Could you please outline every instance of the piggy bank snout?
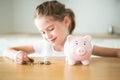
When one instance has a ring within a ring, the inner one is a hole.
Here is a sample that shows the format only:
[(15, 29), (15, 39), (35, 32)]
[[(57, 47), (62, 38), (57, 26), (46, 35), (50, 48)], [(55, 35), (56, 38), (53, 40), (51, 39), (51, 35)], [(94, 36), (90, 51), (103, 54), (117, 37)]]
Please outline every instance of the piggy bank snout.
[(77, 54), (80, 55), (84, 55), (85, 53), (85, 49), (80, 47), (77, 49)]

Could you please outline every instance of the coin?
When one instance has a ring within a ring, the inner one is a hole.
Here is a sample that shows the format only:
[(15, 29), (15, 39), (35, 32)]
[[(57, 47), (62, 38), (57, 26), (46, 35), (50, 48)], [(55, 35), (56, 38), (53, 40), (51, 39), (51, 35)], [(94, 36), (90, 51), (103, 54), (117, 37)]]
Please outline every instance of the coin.
[(52, 63), (49, 61), (44, 61), (45, 66), (46, 65), (50, 65)]
[(29, 57), (30, 62), (34, 62), (34, 59), (30, 58)]
[(45, 63), (43, 61), (39, 61), (39, 64), (43, 65)]

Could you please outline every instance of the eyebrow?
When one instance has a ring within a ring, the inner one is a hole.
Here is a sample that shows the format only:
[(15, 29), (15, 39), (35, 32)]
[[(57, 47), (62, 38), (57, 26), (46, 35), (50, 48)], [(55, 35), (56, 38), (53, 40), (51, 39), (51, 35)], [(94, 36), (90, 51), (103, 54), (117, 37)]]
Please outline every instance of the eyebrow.
[(41, 31), (48, 30), (51, 26), (52, 28), (53, 24), (51, 24), (45, 28), (43, 29), (45, 30), (39, 30)]
[(45, 29), (48, 29), (54, 25), (52, 24), (46, 27), (48, 28)]

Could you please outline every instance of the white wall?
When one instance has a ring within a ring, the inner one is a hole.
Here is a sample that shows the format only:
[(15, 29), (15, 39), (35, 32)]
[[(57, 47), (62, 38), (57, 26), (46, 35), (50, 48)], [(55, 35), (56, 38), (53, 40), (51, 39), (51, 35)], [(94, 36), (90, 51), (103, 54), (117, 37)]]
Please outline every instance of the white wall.
[[(66, 4), (66, 7), (70, 7), (75, 12), (76, 18), (76, 26), (75, 33), (107, 33), (108, 29), (109, 26), (111, 25), (115, 26), (120, 27), (120, 0), (58, 0)], [(0, 0), (0, 33), (12, 32), (17, 33), (39, 33), (35, 26), (34, 25), (33, 18), (35, 7), (40, 3), (46, 0)], [(11, 29), (8, 29), (9, 28)]]
[(13, 20), (14, 24), (13, 22), (14, 27), (13, 25), (14, 31), (16, 33), (22, 33), (20, 32), (27, 33), (34, 33), (38, 32), (38, 31), (34, 25), (33, 17), (34, 15), (34, 11), (37, 4), (36, 5), (37, 0), (35, 3), (35, 0), (14, 0), (14, 9), (13, 7), (14, 11), (14, 16)]
[(13, 18), (13, 8), (12, 10), (13, 1), (11, 0), (0, 0), (0, 33), (12, 32), (10, 31), (12, 31), (13, 23), (12, 25), (13, 21), (12, 23), (13, 19), (12, 16)]
[(117, 6), (120, 5), (120, 0), (77, 0), (77, 2), (74, 0), (70, 0), (65, 4), (69, 7), (72, 8), (76, 15), (76, 28), (75, 32), (78, 33), (107, 33), (109, 26), (111, 25), (115, 26), (120, 27), (120, 14), (118, 14), (120, 11), (120, 7)]

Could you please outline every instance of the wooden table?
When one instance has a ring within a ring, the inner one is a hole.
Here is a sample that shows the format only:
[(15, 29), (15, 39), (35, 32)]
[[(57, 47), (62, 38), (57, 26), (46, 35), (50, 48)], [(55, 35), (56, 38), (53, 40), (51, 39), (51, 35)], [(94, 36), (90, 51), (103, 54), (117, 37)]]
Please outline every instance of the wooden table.
[[(91, 64), (88, 66), (84, 66), (81, 64), (73, 66), (70, 66), (65, 63), (65, 59), (62, 57), (53, 57), (48, 59), (53, 63), (51, 65), (47, 65), (33, 64), (22, 65), (16, 64), (12, 61), (8, 59), (0, 57), (0, 80), (120, 80), (120, 58), (92, 58), (91, 60)], [(38, 58), (33, 58), (36, 60), (38, 60)]]

